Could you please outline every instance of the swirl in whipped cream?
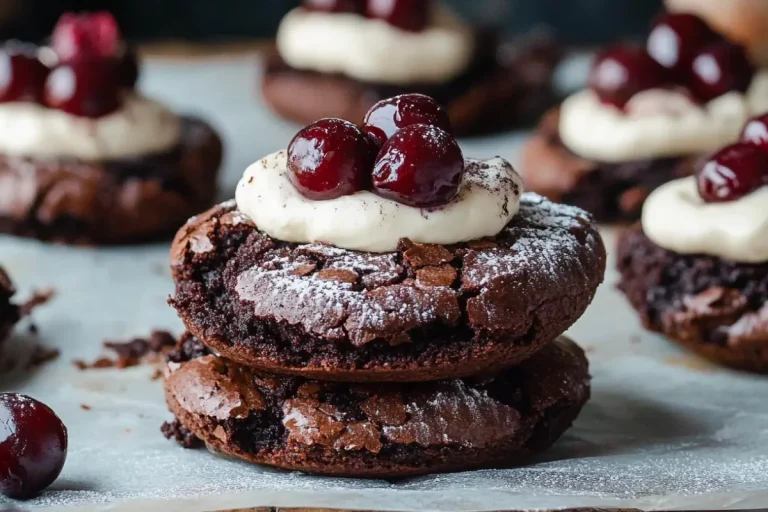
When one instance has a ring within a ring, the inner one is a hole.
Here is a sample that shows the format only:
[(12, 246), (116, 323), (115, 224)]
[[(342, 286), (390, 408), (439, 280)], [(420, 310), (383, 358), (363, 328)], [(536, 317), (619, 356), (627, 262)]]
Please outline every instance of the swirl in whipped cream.
[(181, 121), (175, 114), (157, 102), (136, 95), (127, 95), (120, 109), (110, 114), (96, 119), (74, 116), (62, 111), (27, 102), (15, 102), (0, 104), (0, 153), (10, 156), (45, 158), (73, 158), (86, 161), (96, 161), (135, 157), (169, 150), (178, 143), (181, 135)]
[(473, 32), (451, 13), (438, 6), (432, 16), (431, 24), (421, 32), (405, 31), (378, 19), (369, 19), (356, 14), (315, 12), (297, 8), (288, 13), (281, 23), (277, 36), (277, 44), (280, 55), (291, 67), (329, 73), (339, 73), (364, 81), (394, 84), (425, 83), (442, 83), (456, 77), (469, 66), (474, 52)]
[[(732, 91), (701, 106), (681, 98), (679, 93), (670, 90), (666, 96), (659, 90), (637, 99), (634, 109), (631, 100), (626, 113), (600, 102), (592, 90), (584, 90), (566, 99), (561, 108), (559, 127), (560, 137), (566, 146), (581, 157), (606, 162), (619, 162), (662, 157), (685, 156), (713, 150), (734, 141), (749, 118), (768, 110), (768, 71), (760, 71), (755, 77), (747, 93)], [(658, 109), (649, 107), (649, 102), (658, 101)]]
[(667, 183), (652, 193), (645, 202), (642, 217), (642, 226), (645, 233), (656, 245), (681, 254), (704, 254), (742, 263), (755, 263), (768, 262), (768, 185), (763, 187), (735, 201), (715, 203), (704, 202), (699, 195), (695, 177), (689, 177)]
[(325, 201), (315, 201), (304, 198), (291, 183), (287, 174), (287, 154), (284, 150), (270, 155), (251, 165), (245, 172), (236, 190), (237, 209), (251, 218), (259, 229), (275, 239), (297, 243), (325, 242), (344, 249), (374, 252), (395, 251), (402, 237), (418, 243), (452, 244), (496, 235), (506, 226), (518, 210), (523, 189), (522, 179), (507, 161), (499, 158), (482, 161), (468, 159), (459, 196), (449, 204), (433, 209), (423, 209), (407, 206), (365, 191)]

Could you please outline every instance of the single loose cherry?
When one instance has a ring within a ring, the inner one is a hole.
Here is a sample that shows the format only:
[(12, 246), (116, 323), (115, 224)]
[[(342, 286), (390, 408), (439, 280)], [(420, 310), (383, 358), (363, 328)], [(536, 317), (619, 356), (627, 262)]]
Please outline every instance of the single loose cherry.
[(622, 109), (636, 93), (649, 89), (663, 86), (669, 82), (666, 70), (657, 62), (641, 47), (625, 45), (619, 45), (608, 49), (598, 55), (592, 66), (589, 78), (589, 86), (597, 95), (602, 102)]
[(61, 61), (66, 62), (78, 59), (89, 58), (110, 57), (117, 56), (121, 39), (120, 29), (113, 15), (105, 10), (100, 12), (80, 14), (66, 13), (62, 15), (54, 29), (51, 40), (52, 47)]
[(464, 171), (464, 161), (461, 149), (454, 138), (447, 132), (435, 126), (418, 124), (406, 127), (396, 132), (383, 146), (376, 161), (373, 172), (373, 187), (379, 195), (410, 206), (426, 208), (446, 204), (458, 195)]
[[(741, 141), (755, 145), (760, 148), (765, 152), (768, 153), (768, 112), (759, 116), (754, 117), (746, 123), (740, 138)], [(768, 171), (765, 175), (768, 176)]]
[(370, 18), (377, 19), (381, 19), (394, 26), (407, 31), (417, 32), (423, 30), (427, 26), (429, 19), (431, 4), (431, 0), (368, 0), (367, 3), (366, 15)]
[(453, 129), (447, 113), (433, 98), (422, 94), (412, 93), (397, 96), (379, 101), (366, 114), (363, 124), (363, 130), (373, 136), (381, 145), (397, 131), (402, 128), (416, 124), (425, 124), (435, 126), (451, 134)]
[(0, 52), (0, 102), (30, 101), (38, 103), (42, 102), (44, 89), (49, 70), (39, 59), (35, 48), (18, 45), (6, 45)]
[(752, 192), (765, 184), (765, 178), (768, 173), (768, 155), (757, 146), (743, 142), (728, 146), (713, 155), (702, 164), (696, 174), (699, 193), (703, 200), (707, 202), (723, 202), (736, 200)]
[(46, 405), (27, 396), (15, 393), (1, 393), (0, 398), (0, 493), (15, 499), (26, 499), (34, 496), (50, 485), (59, 475), (66, 461), (68, 439), (67, 430), (59, 417)]
[(109, 59), (83, 60), (65, 63), (55, 68), (48, 77), (45, 89), (45, 102), (49, 107), (59, 109), (76, 116), (96, 118), (106, 115), (118, 109), (120, 105), (120, 86), (118, 82), (119, 77), (115, 70), (114, 61)]
[(366, 7), (366, 0), (303, 0), (303, 7), (308, 10), (335, 13), (353, 13), (364, 14)]
[(695, 57), (692, 64), (692, 72), (689, 85), (692, 92), (699, 101), (707, 102), (731, 91), (745, 92), (749, 87), (755, 73), (755, 68), (743, 46), (724, 41), (705, 46)]
[(351, 194), (366, 188), (375, 156), (375, 146), (357, 126), (344, 120), (330, 118), (320, 120), (302, 129), (293, 139), (288, 148), (288, 167), (290, 180), (302, 195), (312, 200), (328, 200)]
[(690, 66), (698, 52), (705, 46), (723, 39), (706, 22), (694, 14), (686, 13), (665, 13), (653, 25), (647, 40), (647, 50), (650, 56), (663, 66), (671, 71), (673, 77), (680, 82), (686, 81), (690, 73)]

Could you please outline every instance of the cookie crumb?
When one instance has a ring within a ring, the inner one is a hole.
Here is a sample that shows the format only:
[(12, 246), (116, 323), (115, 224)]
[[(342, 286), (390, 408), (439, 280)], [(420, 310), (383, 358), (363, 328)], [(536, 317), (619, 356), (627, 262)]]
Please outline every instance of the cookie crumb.
[(33, 349), (29, 359), (26, 365), (26, 369), (29, 370), (37, 368), (49, 362), (56, 360), (60, 355), (60, 350), (55, 348), (48, 347), (41, 344), (36, 344)]
[(155, 330), (147, 338), (137, 337), (125, 342), (105, 341), (103, 347), (115, 353), (116, 358), (112, 359), (106, 356), (102, 356), (92, 363), (79, 360), (73, 362), (80, 370), (115, 367), (121, 369), (137, 366), (144, 363), (150, 363), (161, 362), (165, 356), (176, 344), (176, 340), (171, 333), (161, 330)]
[(85, 411), (89, 411), (93, 409), (92, 408), (90, 405), (85, 404), (81, 404), (80, 407), (81, 409)]
[(164, 422), (160, 429), (163, 435), (168, 439), (172, 439), (186, 449), (193, 449), (202, 447), (203, 443), (200, 439), (187, 429), (175, 418), (172, 422)]

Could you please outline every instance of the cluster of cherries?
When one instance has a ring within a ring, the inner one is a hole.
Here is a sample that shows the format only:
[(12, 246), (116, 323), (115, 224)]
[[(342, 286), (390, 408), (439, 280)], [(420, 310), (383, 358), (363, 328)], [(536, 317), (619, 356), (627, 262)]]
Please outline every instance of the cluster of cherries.
[(464, 171), (463, 154), (452, 134), (452, 126), (446, 111), (430, 97), (418, 94), (406, 94), (381, 101), (369, 110), (361, 127), (340, 119), (322, 119), (302, 129), (293, 139), (288, 148), (288, 169), (291, 182), (303, 196), (313, 200), (328, 200), (370, 189), (376, 194), (410, 206), (424, 208), (433, 207), (448, 203), (458, 194)]
[(672, 88), (685, 90), (694, 101), (705, 103), (731, 91), (746, 91), (751, 83), (755, 70), (744, 47), (726, 40), (699, 17), (688, 13), (667, 13), (655, 22), (649, 35), (646, 46), (618, 45), (604, 51), (594, 60), (589, 79), (589, 85), (603, 103), (622, 109), (633, 96), (642, 91), (655, 88)]
[(404, 30), (416, 32), (423, 30), (428, 25), (431, 0), (304, 0), (303, 5), (306, 9), (323, 12), (340, 13), (356, 13), (374, 19), (381, 19), (392, 25)]
[(67, 429), (57, 415), (46, 405), (29, 397), (14, 393), (0, 393), (0, 493), (15, 499), (24, 499), (31, 498), (50, 485), (59, 476), (66, 459), (68, 440)]
[(768, 112), (750, 120), (745, 126), (740, 137), (740, 141), (722, 149), (704, 161), (698, 166), (696, 175), (699, 193), (703, 200), (707, 202), (722, 202), (733, 201), (745, 196), (763, 186), (768, 186)]
[(32, 102), (63, 111), (76, 116), (95, 118), (111, 113), (120, 107), (122, 91), (133, 88), (138, 78), (138, 66), (136, 54), (122, 43), (121, 33), (114, 17), (108, 11), (89, 14), (64, 14), (57, 23), (50, 41), (56, 62), (43, 62), (44, 50), (35, 45), (12, 42), (6, 43), (0, 51), (0, 102)]

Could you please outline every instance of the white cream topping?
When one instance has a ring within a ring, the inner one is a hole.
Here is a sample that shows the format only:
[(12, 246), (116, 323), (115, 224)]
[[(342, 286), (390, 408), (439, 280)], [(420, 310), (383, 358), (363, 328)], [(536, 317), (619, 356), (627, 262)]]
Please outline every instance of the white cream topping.
[[(566, 99), (561, 108), (559, 131), (563, 143), (575, 153), (582, 157), (606, 162), (619, 162), (650, 158), (682, 156), (711, 151), (734, 141), (748, 118), (768, 111), (768, 71), (761, 71), (755, 77), (747, 93), (731, 92), (700, 106), (681, 97), (680, 92), (653, 90), (639, 95), (631, 100), (626, 113), (602, 103), (591, 90), (584, 90)], [(658, 109), (648, 105), (655, 102)]]
[(683, 254), (705, 254), (743, 263), (758, 263), (768, 261), (768, 186), (764, 186), (748, 195), (735, 201), (718, 203), (706, 203), (699, 196), (695, 177), (688, 177), (667, 183), (652, 193), (645, 202), (642, 217), (642, 226), (645, 233), (654, 243), (668, 250)]
[(404, 31), (381, 20), (371, 19), (355, 14), (314, 12), (299, 8), (288, 13), (282, 21), (277, 34), (277, 44), (280, 55), (292, 67), (328, 73), (340, 73), (364, 81), (398, 84), (445, 82), (457, 76), (469, 66), (474, 50), (473, 31), (443, 7), (436, 7), (430, 26), (419, 32)]
[(303, 197), (292, 184), (287, 173), (287, 154), (285, 150), (267, 156), (247, 168), (235, 191), (238, 210), (250, 217), (259, 229), (275, 239), (297, 243), (324, 242), (343, 249), (376, 252), (396, 251), (399, 240), (405, 237), (416, 243), (448, 244), (474, 240), (498, 234), (518, 211), (523, 187), (522, 179), (507, 161), (498, 157), (487, 161), (467, 160), (463, 183), (458, 197), (445, 206), (433, 209), (422, 209), (404, 205), (365, 191), (330, 200), (316, 201)]
[(126, 158), (165, 151), (177, 144), (181, 135), (181, 121), (175, 114), (157, 102), (136, 95), (127, 95), (119, 111), (94, 119), (74, 116), (62, 111), (27, 102), (16, 102), (0, 104), (0, 152), (6, 155), (45, 158), (73, 158), (90, 161)]

